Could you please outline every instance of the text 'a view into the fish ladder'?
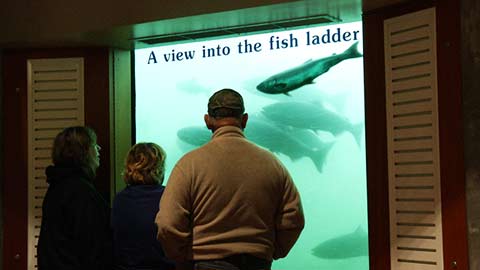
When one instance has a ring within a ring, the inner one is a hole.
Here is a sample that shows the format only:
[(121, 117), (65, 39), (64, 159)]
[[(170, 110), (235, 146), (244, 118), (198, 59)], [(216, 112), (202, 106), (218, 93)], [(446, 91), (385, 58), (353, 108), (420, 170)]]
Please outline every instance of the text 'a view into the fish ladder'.
[(152, 50), (147, 59), (147, 64), (156, 64), (160, 62), (166, 63), (193, 60), (196, 58), (207, 58), (227, 56), (234, 54), (246, 54), (257, 53), (265, 50), (270, 51), (279, 50), (304, 46), (312, 46), (326, 44), (358, 41), (361, 35), (360, 30), (345, 30), (338, 27), (334, 29), (327, 29), (319, 33), (315, 33), (308, 31), (301, 34), (288, 33), (280, 35), (271, 34), (267, 35), (267, 39), (262, 41), (250, 40), (247, 38), (233, 45), (218, 44), (217, 46), (208, 46), (202, 45), (199, 49), (184, 50), (172, 49), (167, 52), (156, 51)]

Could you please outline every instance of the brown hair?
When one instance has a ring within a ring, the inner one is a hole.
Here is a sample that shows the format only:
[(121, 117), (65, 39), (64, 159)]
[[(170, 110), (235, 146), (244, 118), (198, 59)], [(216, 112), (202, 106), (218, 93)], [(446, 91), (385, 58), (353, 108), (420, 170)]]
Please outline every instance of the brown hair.
[(125, 167), (123, 177), (125, 182), (130, 185), (149, 184), (159, 184), (163, 183), (165, 166), (166, 153), (160, 146), (154, 143), (137, 143), (128, 152), (125, 162)]
[(52, 157), (53, 163), (57, 166), (66, 166), (81, 167), (90, 170), (95, 176), (95, 169), (93, 165), (94, 161), (90, 151), (91, 147), (95, 147), (97, 138), (94, 130), (88, 127), (78, 126), (66, 128), (56, 136), (52, 150)]

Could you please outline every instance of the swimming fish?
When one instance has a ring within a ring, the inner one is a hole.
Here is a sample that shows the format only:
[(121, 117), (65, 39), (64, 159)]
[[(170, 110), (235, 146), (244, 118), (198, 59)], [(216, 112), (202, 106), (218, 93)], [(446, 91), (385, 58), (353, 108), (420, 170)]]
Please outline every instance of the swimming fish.
[(361, 57), (362, 55), (358, 50), (358, 41), (357, 41), (341, 54), (336, 54), (315, 60), (310, 60), (298, 66), (276, 74), (268, 78), (256, 86), (256, 89), (262, 92), (270, 94), (284, 94), (289, 95), (288, 92), (299, 88), (308, 84), (312, 84), (314, 79), (330, 70), (330, 68), (347, 59)]
[(318, 130), (327, 131), (336, 136), (344, 132), (350, 132), (355, 139), (358, 145), (361, 145), (362, 134), (364, 126), (364, 123), (352, 123), (345, 117), (327, 108), (321, 104), (316, 104), (305, 102), (297, 102), (290, 101), (288, 102), (279, 102), (263, 107), (261, 113), (269, 119), (277, 124), (279, 124), (316, 131)]
[(312, 249), (312, 254), (317, 257), (327, 259), (342, 259), (363, 256), (368, 256), (368, 235), (366, 231), (359, 226), (354, 232), (329, 239), (321, 243)]
[[(303, 157), (310, 158), (319, 172), (322, 172), (326, 157), (334, 142), (324, 142), (315, 134), (306, 130), (297, 130), (293, 129), (289, 131), (283, 130), (266, 119), (259, 117), (250, 117), (245, 128), (245, 137), (258, 145), (267, 149), (274, 153), (279, 153), (287, 155), (293, 162)], [(212, 133), (204, 127), (198, 126), (189, 126), (181, 129), (177, 131), (177, 136), (180, 140), (195, 146), (200, 146), (206, 143), (210, 140)]]
[(193, 146), (200, 146), (206, 143), (211, 140), (212, 132), (205, 126), (189, 126), (179, 129), (177, 132), (177, 136), (180, 140), (190, 144)]
[(295, 161), (303, 157), (308, 157), (314, 164), (318, 172), (322, 172), (323, 168), (328, 152), (333, 147), (333, 142), (324, 142), (321, 140), (314, 134), (315, 138), (310, 134), (299, 131), (298, 133), (291, 131), (285, 130), (265, 119), (265, 120), (260, 117), (254, 118), (253, 117), (248, 120), (245, 130), (245, 136), (255, 143), (269, 150), (274, 153), (280, 153), (286, 155), (293, 161)]

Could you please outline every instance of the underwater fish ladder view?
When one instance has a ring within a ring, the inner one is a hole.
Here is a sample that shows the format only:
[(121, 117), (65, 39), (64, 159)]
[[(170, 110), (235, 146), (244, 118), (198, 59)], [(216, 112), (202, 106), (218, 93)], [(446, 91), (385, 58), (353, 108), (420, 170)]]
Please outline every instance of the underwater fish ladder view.
[(180, 156), (208, 142), (212, 134), (204, 125), (203, 115), (207, 113), (207, 102), (212, 93), (223, 88), (232, 88), (241, 93), (244, 98), (246, 111), (250, 116), (244, 133), (248, 139), (275, 154), (289, 170), (301, 196), (306, 222), (305, 227), (299, 239), (287, 257), (273, 262), (272, 269), (297, 269), (368, 270), (368, 238), (366, 184), (366, 164), (364, 118), (363, 47), (361, 22), (321, 26), (310, 26), (275, 32), (256, 34), (246, 34), (173, 44), (135, 50), (135, 129), (137, 142), (152, 141), (162, 146), (167, 153), (166, 180)]

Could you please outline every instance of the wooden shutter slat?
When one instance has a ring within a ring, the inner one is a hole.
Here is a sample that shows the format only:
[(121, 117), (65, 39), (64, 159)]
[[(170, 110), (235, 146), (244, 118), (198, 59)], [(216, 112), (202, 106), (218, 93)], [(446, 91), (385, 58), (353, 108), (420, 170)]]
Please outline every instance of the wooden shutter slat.
[(37, 268), (36, 248), (42, 217), (42, 203), (49, 184), (46, 181), (45, 170), (51, 163), (51, 155), (53, 139), (64, 127), (76, 125), (84, 125), (83, 79), (83, 58), (65, 58), (63, 59), (38, 59), (28, 60), (28, 132), (29, 136), (28, 153), (28, 189), (29, 198), (28, 209), (28, 270), (33, 270)]
[(443, 260), (442, 237), (439, 157), (438, 138), (438, 115), (436, 73), (436, 65), (435, 8), (425, 10), (389, 19), (384, 22), (387, 125), (388, 166), (391, 260), (391, 270), (443, 270)]

